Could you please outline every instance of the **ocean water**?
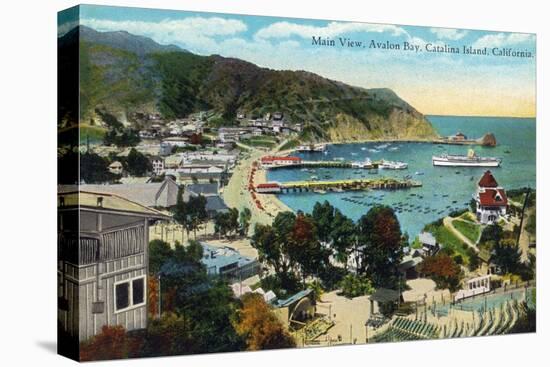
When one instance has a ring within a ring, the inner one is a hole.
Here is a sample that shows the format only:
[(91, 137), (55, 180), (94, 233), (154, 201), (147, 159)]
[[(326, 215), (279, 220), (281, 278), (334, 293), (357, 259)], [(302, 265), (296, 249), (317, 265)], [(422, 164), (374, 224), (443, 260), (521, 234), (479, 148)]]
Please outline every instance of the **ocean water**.
[[(403, 232), (407, 232), (412, 238), (418, 234), (426, 224), (444, 216), (453, 210), (466, 207), (473, 195), (478, 181), (488, 168), (448, 167), (433, 167), (431, 159), (432, 155), (448, 154), (466, 154), (470, 147), (424, 143), (358, 143), (354, 144), (335, 144), (328, 146), (328, 153), (298, 153), (292, 154), (308, 160), (331, 160), (338, 159), (363, 161), (367, 157), (373, 160), (383, 159), (408, 162), (408, 169), (398, 171), (380, 170), (378, 174), (368, 174), (366, 170), (319, 168), (308, 172), (297, 169), (281, 169), (268, 171), (268, 180), (283, 182), (309, 179), (313, 175), (318, 176), (319, 180), (329, 180), (353, 178), (395, 177), (402, 178), (407, 175), (422, 182), (422, 187), (403, 190), (389, 191), (376, 190), (334, 193), (292, 193), (279, 195), (280, 200), (294, 210), (311, 211), (316, 201), (327, 200), (349, 217), (356, 220), (376, 204), (383, 204), (402, 209), (397, 214)], [(499, 184), (506, 189), (529, 187), (535, 188), (536, 178), (536, 122), (534, 118), (514, 118), (439, 116), (427, 116), (440, 135), (452, 135), (459, 131), (471, 138), (477, 138), (488, 132), (495, 133), (498, 146), (493, 148), (476, 146), (472, 147), (479, 156), (499, 157), (503, 159), (501, 167), (491, 169)]]

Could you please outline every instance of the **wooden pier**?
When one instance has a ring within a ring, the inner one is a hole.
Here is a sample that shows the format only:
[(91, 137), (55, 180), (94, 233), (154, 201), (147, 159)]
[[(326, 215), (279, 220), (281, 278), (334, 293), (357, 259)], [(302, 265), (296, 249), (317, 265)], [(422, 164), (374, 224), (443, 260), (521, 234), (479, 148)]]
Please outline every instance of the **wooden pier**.
[(286, 193), (315, 192), (323, 193), (324, 192), (336, 192), (351, 191), (366, 190), (370, 189), (375, 190), (393, 190), (406, 189), (423, 186), (420, 181), (410, 180), (401, 180), (393, 178), (378, 178), (374, 179), (354, 179), (327, 181), (297, 181), (280, 183), (272, 182), (258, 185), (255, 192), (262, 193), (269, 193), (273, 194)]
[(343, 161), (337, 160), (335, 161), (302, 161), (293, 163), (285, 164), (281, 164), (266, 166), (264, 164), (263, 168), (268, 170), (284, 168), (286, 169), (291, 168), (342, 168), (365, 169), (378, 169), (382, 162), (383, 161), (373, 161), (369, 164), (365, 164), (361, 162), (359, 166), (356, 162), (348, 161)]

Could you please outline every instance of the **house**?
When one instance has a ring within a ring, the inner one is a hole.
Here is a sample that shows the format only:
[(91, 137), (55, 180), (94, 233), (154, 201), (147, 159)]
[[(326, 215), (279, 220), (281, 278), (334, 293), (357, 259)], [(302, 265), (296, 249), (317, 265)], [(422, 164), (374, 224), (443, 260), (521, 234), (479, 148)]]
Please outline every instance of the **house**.
[(273, 132), (277, 133), (281, 132), (284, 126), (284, 121), (282, 120), (273, 120), (272, 122), (272, 126)]
[[(175, 205), (177, 201), (177, 195), (179, 188), (175, 181), (168, 176), (161, 182), (123, 184), (101, 185), (88, 184), (80, 185), (80, 190), (107, 194), (118, 195), (147, 207), (152, 208), (169, 208)], [(59, 192), (75, 191), (78, 189), (75, 185), (60, 187)]]
[(494, 224), (499, 218), (507, 216), (508, 202), (507, 196), (505, 190), (499, 186), (491, 171), (486, 171), (478, 183), (478, 187), (474, 196), (476, 203), (476, 215), (481, 224)]
[(284, 115), (283, 114), (282, 112), (274, 112), (272, 115), (272, 120), (275, 121), (279, 121), (283, 120)]
[(188, 202), (191, 196), (196, 196), (201, 195), (206, 198), (206, 210), (208, 214), (209, 218), (214, 218), (216, 214), (221, 213), (225, 213), (229, 211), (229, 209), (223, 200), (219, 195), (219, 187), (218, 183), (210, 183), (206, 184), (191, 184), (186, 186), (184, 191), (183, 198), (184, 202)]
[(398, 267), (399, 271), (404, 275), (405, 279), (414, 279), (418, 278), (418, 273), (416, 269), (417, 266), (422, 263), (424, 259), (422, 257), (415, 254), (411, 255), (410, 254), (404, 256), (401, 262)]
[(120, 325), (129, 331), (147, 328), (147, 286), (149, 227), (156, 221), (170, 219), (158, 211), (117, 195), (87, 191), (66, 191), (62, 189), (58, 194), (58, 266), (57, 270), (58, 308), (58, 321), (61, 332), (67, 343), (75, 346), (101, 332), (102, 327), (106, 325)]
[(201, 261), (204, 265), (209, 275), (219, 275), (227, 278), (233, 280), (245, 279), (253, 276), (259, 274), (260, 270), (260, 264), (257, 259), (255, 259), (241, 255), (238, 251), (228, 246), (222, 247), (216, 247), (205, 243), (201, 243), (203, 250), (203, 255)]
[(236, 128), (222, 127), (218, 129), (218, 137), (221, 143), (235, 143), (239, 141), (240, 140), (241, 128)]
[(457, 141), (457, 142), (464, 141), (468, 139), (466, 135), (461, 132), (458, 132), (454, 135), (449, 137), (450, 140)]
[(151, 163), (153, 172), (156, 175), (160, 175), (164, 169), (164, 161), (162, 157), (158, 156), (151, 156), (149, 159)]
[(167, 138), (163, 140), (160, 144), (159, 153), (162, 156), (166, 156), (172, 154), (174, 148), (181, 147), (185, 147), (189, 145), (188, 140), (187, 138), (175, 137), (171, 137), (173, 138)]
[(112, 162), (108, 167), (109, 172), (113, 174), (120, 175), (122, 174), (123, 170), (123, 166), (121, 162), (119, 161), (114, 161), (116, 162)]
[(421, 233), (420, 233), (418, 238), (420, 243), (421, 243), (423, 252), (425, 256), (433, 256), (439, 251), (440, 247), (432, 233), (427, 232), (423, 232)]

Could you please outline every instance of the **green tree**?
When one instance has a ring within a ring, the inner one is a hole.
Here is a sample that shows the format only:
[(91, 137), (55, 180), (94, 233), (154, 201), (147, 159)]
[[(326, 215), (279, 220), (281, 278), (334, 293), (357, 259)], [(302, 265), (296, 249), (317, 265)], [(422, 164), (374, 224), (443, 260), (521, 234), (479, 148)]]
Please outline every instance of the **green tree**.
[(522, 270), (521, 257), (521, 251), (516, 245), (515, 241), (512, 239), (504, 239), (497, 243), (493, 249), (493, 254), (491, 257), (491, 262), (498, 266), (503, 274), (509, 273), (518, 274)]
[(150, 161), (146, 156), (139, 152), (134, 148), (132, 148), (129, 153), (127, 158), (125, 162), (126, 164), (126, 169), (130, 174), (130, 175), (139, 177), (141, 176), (145, 176), (147, 173), (152, 171), (152, 165)]
[(497, 224), (491, 224), (493, 225), (489, 225), (483, 229), (480, 239), (480, 242), (484, 242), (493, 241), (496, 243), (500, 242), (500, 241), (503, 237), (504, 233), (503, 229)]
[(348, 259), (350, 251), (354, 245), (357, 237), (357, 229), (353, 221), (341, 213), (340, 210), (336, 210), (332, 224), (333, 228), (329, 236), (331, 240), (331, 246), (335, 254), (336, 260), (343, 264), (345, 269), (347, 269), (348, 263)]
[(359, 275), (347, 274), (342, 280), (339, 285), (341, 289), (343, 295), (349, 298), (352, 298), (364, 295), (371, 294), (374, 290), (372, 283), (367, 277)]
[[(189, 238), (189, 234), (192, 228), (191, 217), (191, 211), (188, 205), (184, 201), (183, 197), (184, 191), (183, 187), (178, 188), (177, 202), (173, 209), (173, 219), (185, 229), (187, 234), (187, 238)], [(182, 243), (183, 241), (183, 229), (182, 231)]]
[(94, 153), (88, 153), (80, 154), (80, 181), (83, 181), (88, 184), (92, 184), (107, 183), (112, 182), (120, 178), (120, 177), (109, 172), (108, 167), (108, 161), (104, 158)]
[(335, 214), (335, 209), (327, 200), (322, 203), (316, 202), (313, 208), (311, 215), (316, 225), (317, 229), (317, 235), (320, 241), (329, 242), (331, 238), (330, 234), (335, 226), (334, 224)]
[(156, 239), (149, 242), (149, 270), (151, 274), (157, 274), (164, 263), (173, 256), (173, 251), (168, 243), (158, 239)]
[(194, 231), (194, 237), (196, 240), (196, 233), (197, 229), (208, 220), (208, 215), (206, 209), (206, 204), (207, 200), (204, 196), (200, 194), (196, 196), (190, 196), (188, 203), (187, 202), (188, 213), (190, 217), (189, 222), (190, 230)]
[(399, 272), (398, 267), (401, 261), (403, 254), (403, 237), (401, 231), (399, 222), (392, 208), (379, 205), (370, 209), (368, 213), (360, 218), (357, 225), (358, 229), (358, 242), (362, 249), (361, 254), (361, 262), (359, 270), (359, 274), (364, 274), (373, 281), (375, 287), (379, 287), (396, 288), (399, 277)]
[(240, 226), (241, 230), (240, 230), (242, 235), (247, 235), (249, 230), (250, 225), (250, 221), (252, 216), (250, 209), (246, 206), (240, 213), (239, 218)]

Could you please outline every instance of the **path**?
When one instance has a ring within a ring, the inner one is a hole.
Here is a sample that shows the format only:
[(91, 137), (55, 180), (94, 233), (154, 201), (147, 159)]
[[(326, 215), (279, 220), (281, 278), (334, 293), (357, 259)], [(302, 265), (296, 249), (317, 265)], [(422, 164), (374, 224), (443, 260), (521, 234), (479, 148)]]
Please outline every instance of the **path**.
[(449, 229), (453, 234), (470, 247), (477, 253), (479, 250), (475, 244), (469, 239), (465, 236), (452, 225), (453, 219), (453, 218), (446, 216), (443, 220), (445, 227)]

